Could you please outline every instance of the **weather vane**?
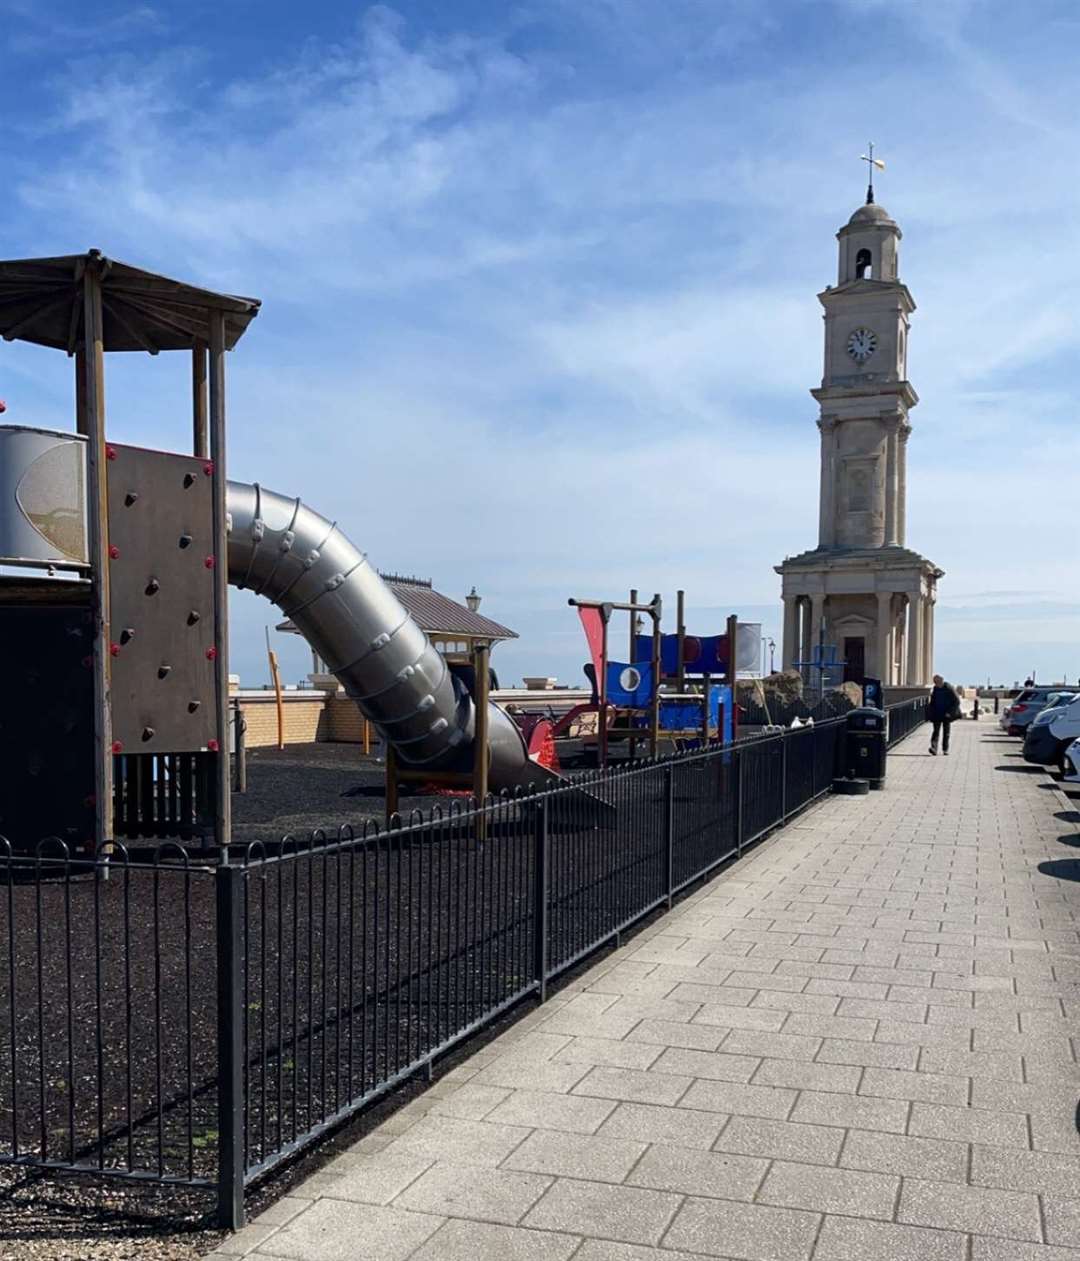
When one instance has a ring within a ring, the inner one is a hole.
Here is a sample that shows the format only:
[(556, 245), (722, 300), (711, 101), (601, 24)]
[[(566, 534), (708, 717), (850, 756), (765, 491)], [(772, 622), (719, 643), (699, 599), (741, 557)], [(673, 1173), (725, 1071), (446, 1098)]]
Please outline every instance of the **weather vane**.
[(885, 162), (874, 157), (874, 144), (871, 140), (868, 144), (868, 154), (860, 155), (860, 159), (868, 164), (868, 172), (869, 180), (866, 200), (866, 204), (874, 203), (873, 179), (874, 169), (885, 170)]

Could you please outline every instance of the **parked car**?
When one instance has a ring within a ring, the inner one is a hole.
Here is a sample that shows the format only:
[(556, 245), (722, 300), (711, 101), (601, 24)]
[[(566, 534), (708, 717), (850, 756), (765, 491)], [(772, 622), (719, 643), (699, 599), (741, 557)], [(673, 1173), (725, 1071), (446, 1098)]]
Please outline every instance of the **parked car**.
[(1065, 781), (1073, 783), (1080, 783), (1080, 738), (1073, 741), (1065, 751), (1063, 770)]
[(1045, 706), (1036, 713), (1034, 717), (1028, 725), (1027, 732), (1036, 726), (1043, 726), (1053, 721), (1060, 711), (1066, 708), (1080, 693), (1070, 691), (1053, 693)]
[(1048, 712), (1046, 721), (1032, 721), (1026, 732), (1023, 749), (1023, 756), (1026, 761), (1036, 764), (1057, 766), (1064, 771), (1064, 755), (1069, 746), (1080, 737), (1080, 696), (1075, 696), (1067, 705), (1055, 707)]
[(1063, 694), (1061, 689), (1055, 689), (1044, 687), (1025, 688), (1017, 697), (1001, 714), (998, 725), (1010, 735), (1024, 735), (1026, 729), (1040, 711), (1052, 704), (1059, 695)]

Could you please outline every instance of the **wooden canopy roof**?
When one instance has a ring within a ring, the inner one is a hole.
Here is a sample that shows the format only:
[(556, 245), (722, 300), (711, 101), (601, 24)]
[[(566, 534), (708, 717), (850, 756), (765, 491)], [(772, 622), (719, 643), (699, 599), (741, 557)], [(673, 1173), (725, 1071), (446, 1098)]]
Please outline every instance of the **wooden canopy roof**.
[(97, 249), (84, 254), (50, 258), (0, 261), (0, 334), (6, 341), (21, 340), (74, 353), (83, 338), (83, 277), (93, 267), (101, 277), (104, 351), (144, 351), (156, 355), (160, 350), (186, 350), (210, 341), (209, 311), (224, 311), (226, 349), (233, 348), (259, 310), (260, 300), (213, 293), (103, 256)]
[[(433, 589), (431, 580), (405, 577), (380, 571), (380, 575), (422, 629), (429, 635), (482, 639), (493, 642), (519, 638), (518, 633), (491, 619), (474, 612), (457, 602)], [(276, 625), (276, 630), (287, 633), (299, 633), (294, 623), (288, 619)]]

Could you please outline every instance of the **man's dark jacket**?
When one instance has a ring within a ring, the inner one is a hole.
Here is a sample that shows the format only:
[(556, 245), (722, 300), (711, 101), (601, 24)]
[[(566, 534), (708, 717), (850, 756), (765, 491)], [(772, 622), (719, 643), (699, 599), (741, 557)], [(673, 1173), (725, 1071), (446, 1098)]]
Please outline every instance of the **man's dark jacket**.
[(951, 684), (946, 682), (939, 686), (934, 686), (931, 693), (928, 708), (928, 715), (930, 719), (936, 721), (953, 719), (959, 716), (960, 704), (957, 694)]

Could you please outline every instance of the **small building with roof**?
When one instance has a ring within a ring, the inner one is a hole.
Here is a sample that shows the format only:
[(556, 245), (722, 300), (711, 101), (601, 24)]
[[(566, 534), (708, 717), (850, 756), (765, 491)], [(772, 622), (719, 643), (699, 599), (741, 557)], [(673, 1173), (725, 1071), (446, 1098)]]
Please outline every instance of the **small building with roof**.
[[(473, 587), (464, 605), (434, 589), (432, 579), (379, 571), (380, 575), (431, 641), (434, 647), (451, 663), (467, 664), (475, 643), (482, 642), (494, 646), (500, 642), (518, 638), (518, 633), (478, 612), (481, 598)], [(312, 651), (312, 681), (321, 684), (332, 680), (325, 663)], [(288, 619), (277, 625), (276, 629), (282, 633), (300, 634), (293, 622)]]

